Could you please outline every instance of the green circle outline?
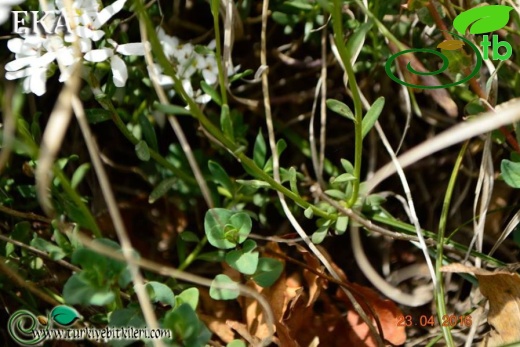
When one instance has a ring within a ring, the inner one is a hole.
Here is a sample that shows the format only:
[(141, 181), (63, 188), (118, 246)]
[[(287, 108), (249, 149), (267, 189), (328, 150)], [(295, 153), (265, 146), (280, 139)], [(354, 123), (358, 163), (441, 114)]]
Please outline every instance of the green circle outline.
[(422, 48), (405, 50), (390, 56), (385, 65), (385, 70), (388, 76), (394, 81), (402, 85), (414, 88), (423, 89), (435, 89), (446, 88), (465, 83), (472, 79), (480, 71), (483, 61), (482, 57), (477, 47), (469, 40), (452, 32), (446, 31), (469, 45), (476, 55), (476, 63), (474, 68), (470, 74), (462, 80), (444, 85), (434, 86), (417, 85), (403, 81), (393, 74), (391, 70), (391, 66), (394, 60), (401, 55), (409, 53), (419, 52), (430, 53), (437, 55), (443, 60), (443, 64), (441, 68), (432, 72), (419, 72), (412, 68), (409, 61), (407, 65), (407, 70), (414, 74), (422, 76), (430, 76), (439, 74), (445, 71), (449, 64), (448, 58), (441, 52), (432, 49)]

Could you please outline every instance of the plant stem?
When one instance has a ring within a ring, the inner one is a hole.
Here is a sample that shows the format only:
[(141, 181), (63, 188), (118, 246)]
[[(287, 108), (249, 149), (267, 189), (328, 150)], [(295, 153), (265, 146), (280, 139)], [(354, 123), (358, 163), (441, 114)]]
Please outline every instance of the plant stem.
[(224, 67), (222, 63), (222, 53), (220, 38), (219, 15), (219, 10), (220, 0), (211, 0), (211, 8), (213, 16), (214, 22), (214, 26), (216, 46), (216, 59), (218, 68), (219, 76), (219, 84), (221, 92), (222, 101), (223, 105), (227, 105), (228, 103), (226, 85), (226, 77), (227, 71), (224, 71)]
[[(444, 243), (444, 238), (451, 199), (460, 167), (463, 158), (469, 143), (467, 140), (463, 145), (459, 153), (451, 174), (450, 180), (447, 188), (439, 223), (437, 243), (437, 250), (435, 268), (436, 276), (438, 280), (435, 290), (438, 316), (440, 322), (447, 313), (444, 298), (443, 275), (441, 271), (443, 257)], [(454, 346), (454, 343), (451, 331), (448, 327), (442, 325), (442, 331), (446, 342), (448, 346)]]
[(356, 179), (353, 183), (353, 190), (351, 198), (348, 203), (349, 207), (353, 206), (357, 199), (359, 191), (359, 187), (361, 179), (362, 147), (362, 122), (363, 118), (362, 111), (362, 103), (354, 72), (351, 63), (351, 57), (345, 45), (343, 38), (342, 11), (342, 0), (334, 0), (333, 4), (332, 13), (334, 40), (346, 72), (352, 93), (354, 105), (355, 125), (355, 151), (354, 174)]
[[(329, 219), (334, 219), (333, 215), (328, 213), (309, 203), (301, 197), (279, 183), (257, 166), (252, 159), (239, 150), (240, 146), (223, 134), (221, 130), (212, 123), (204, 114), (192, 98), (186, 92), (183, 87), (181, 82), (177, 76), (174, 68), (165, 55), (148, 15), (144, 10), (141, 0), (136, 0), (136, 9), (139, 14), (140, 18), (146, 25), (152, 50), (154, 55), (164, 72), (171, 77), (174, 82), (174, 87), (178, 95), (182, 97), (187, 104), (191, 113), (202, 125), (209, 134), (210, 134), (226, 148), (233, 153), (238, 160), (259, 178), (267, 182), (275, 189), (279, 191), (302, 207), (305, 208), (311, 207), (315, 215)], [(361, 137), (361, 124), (359, 131)]]

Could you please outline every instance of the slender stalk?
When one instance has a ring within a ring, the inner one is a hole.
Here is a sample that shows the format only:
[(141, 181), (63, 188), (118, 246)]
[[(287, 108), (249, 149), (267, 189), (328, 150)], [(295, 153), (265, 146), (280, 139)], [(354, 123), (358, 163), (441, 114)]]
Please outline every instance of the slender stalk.
[(213, 16), (214, 22), (214, 26), (216, 46), (216, 59), (218, 68), (219, 76), (219, 84), (221, 92), (222, 102), (224, 106), (228, 104), (227, 92), (226, 87), (226, 77), (227, 71), (224, 71), (224, 67), (222, 63), (222, 51), (220, 39), (219, 14), (220, 0), (211, 0), (211, 8)]
[(356, 179), (353, 183), (353, 193), (348, 205), (353, 206), (357, 199), (359, 191), (359, 187), (361, 179), (362, 149), (362, 122), (363, 118), (362, 111), (362, 103), (357, 83), (355, 79), (355, 75), (351, 63), (351, 58), (350, 53), (346, 48), (343, 38), (342, 11), (342, 0), (334, 0), (333, 4), (332, 13), (334, 40), (348, 77), (348, 80), (352, 93), (354, 105), (355, 127), (355, 150), (354, 173)]
[[(441, 271), (443, 257), (444, 243), (444, 238), (451, 200), (456, 181), (463, 158), (470, 140), (467, 140), (463, 145), (460, 151), (454, 166), (452, 172), (448, 185), (439, 222), (438, 236), (437, 241), (437, 250), (435, 268), (436, 274), (438, 281), (435, 289), (436, 293), (437, 310), (439, 321), (442, 321), (442, 317), (447, 314), (444, 298), (443, 275)], [(442, 325), (442, 331), (446, 342), (448, 346), (454, 346), (454, 343), (451, 331), (448, 327)]]
[(240, 163), (245, 166), (259, 178), (269, 183), (271, 187), (281, 192), (286, 196), (294, 201), (303, 208), (311, 207), (315, 215), (329, 219), (334, 219), (334, 216), (309, 203), (301, 197), (274, 180), (273, 178), (257, 166), (252, 159), (247, 156), (240, 150), (240, 146), (223, 134), (221, 130), (212, 123), (204, 114), (192, 98), (185, 91), (180, 80), (177, 76), (174, 68), (170, 63), (165, 55), (148, 15), (144, 10), (141, 1), (136, 1), (136, 10), (146, 25), (153, 54), (159, 63), (164, 72), (172, 78), (176, 92), (182, 97), (187, 104), (192, 115), (200, 122), (207, 132), (222, 144), (226, 148), (233, 153)]

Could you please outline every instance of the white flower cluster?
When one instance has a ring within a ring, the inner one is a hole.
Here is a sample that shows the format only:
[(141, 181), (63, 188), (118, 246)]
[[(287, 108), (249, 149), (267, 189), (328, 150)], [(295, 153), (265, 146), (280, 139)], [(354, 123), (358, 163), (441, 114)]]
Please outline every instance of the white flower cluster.
[[(193, 89), (192, 80), (193, 75), (200, 75), (208, 85), (216, 85), (218, 78), (218, 65), (213, 50), (216, 48), (214, 39), (207, 47), (208, 54), (203, 54), (197, 53), (194, 46), (190, 43), (181, 44), (177, 37), (167, 35), (163, 29), (158, 26), (157, 31), (158, 36), (165, 54), (173, 65), (176, 66), (177, 76), (182, 82), (183, 88), (190, 97), (194, 98), (197, 103), (203, 104), (208, 102), (212, 99), (208, 94), (204, 94), (200, 89)], [(162, 69), (158, 64), (154, 64), (153, 71), (149, 71), (150, 76), (157, 76), (157, 82), (162, 86), (166, 87), (173, 86), (174, 82), (170, 76), (162, 74)], [(229, 69), (228, 75), (234, 74), (239, 68), (239, 66), (235, 69)], [(175, 93), (172, 89), (171, 94)]]
[[(102, 9), (98, 0), (73, 0), (71, 12), (66, 11), (66, 0), (49, 0), (52, 4), (41, 3), (50, 8), (42, 8), (49, 14), (42, 19), (43, 32), (39, 28), (35, 33), (29, 30), (19, 31), (19, 36), (8, 41), (8, 49), (15, 54), (15, 59), (5, 66), (7, 80), (24, 79), (23, 88), (26, 93), (31, 92), (41, 97), (46, 91), (46, 82), (49, 71), (54, 71), (57, 65), (60, 71), (59, 81), (64, 82), (69, 78), (76, 62), (82, 59), (89, 62), (97, 63), (106, 61), (110, 63), (115, 87), (124, 87), (129, 76), (125, 62), (120, 56), (144, 55), (149, 46), (142, 43), (119, 44), (109, 37), (101, 42), (106, 32), (101, 27), (123, 8), (127, 0), (117, 0)], [(208, 54), (199, 54), (191, 43), (181, 44), (178, 38), (167, 35), (161, 27), (157, 31), (159, 39), (166, 55), (175, 68), (185, 90), (197, 103), (208, 103), (211, 97), (192, 85), (192, 78), (196, 76), (205, 81), (209, 85), (216, 85), (218, 77), (218, 65), (213, 51), (215, 47), (214, 40), (205, 50)], [(173, 81), (171, 77), (163, 74), (159, 65), (154, 63), (150, 76), (156, 77), (159, 84), (165, 87), (173, 87)], [(63, 13), (68, 29), (73, 28), (73, 33), (55, 32), (51, 33), (45, 32), (45, 27), (54, 27)], [(76, 57), (71, 43), (76, 39), (79, 44), (82, 57)], [(7, 0), (12, 5), (24, 0)], [(237, 69), (229, 69), (228, 75), (235, 73)], [(174, 95), (173, 88), (169, 94)], [(5, 5), (0, 5), (1, 11)]]
[[(101, 28), (110, 18), (122, 9), (127, 0), (117, 0), (101, 10), (98, 1), (90, 0), (73, 0), (72, 5), (72, 16), (67, 16), (69, 27), (75, 28), (73, 33), (58, 34), (54, 33), (48, 34), (38, 29), (36, 32), (24, 32), (20, 33), (21, 38), (14, 38), (8, 41), (8, 49), (15, 54), (15, 59), (6, 65), (6, 78), (10, 80), (24, 78), (23, 88), (26, 93), (31, 92), (39, 96), (43, 95), (46, 91), (47, 72), (53, 68), (56, 63), (60, 69), (60, 82), (64, 82), (69, 78), (73, 64), (81, 57), (75, 57), (71, 44), (73, 40), (79, 40), (80, 50), (85, 60), (92, 62), (110, 61), (114, 84), (118, 87), (124, 86), (128, 77), (128, 73), (126, 65), (119, 55), (145, 55), (145, 46), (141, 43), (132, 43), (119, 45), (111, 39), (106, 40), (111, 47), (94, 49), (92, 44), (102, 39), (105, 33)], [(43, 10), (51, 13), (42, 20), (43, 26), (51, 27), (56, 19), (56, 11), (66, 11), (64, 0), (55, 0), (55, 8), (47, 8)]]

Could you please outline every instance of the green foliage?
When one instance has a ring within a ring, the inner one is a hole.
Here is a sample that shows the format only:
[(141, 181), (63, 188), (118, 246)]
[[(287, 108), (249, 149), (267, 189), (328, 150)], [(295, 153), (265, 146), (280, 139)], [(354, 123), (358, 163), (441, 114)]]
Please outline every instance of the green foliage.
[(251, 231), (252, 225), (252, 221), (248, 214), (241, 212), (234, 213), (228, 210), (220, 208), (209, 209), (205, 216), (204, 226), (207, 238), (212, 246), (222, 249), (229, 249), (234, 247), (238, 244), (244, 242)]
[(230, 278), (226, 275), (222, 274), (218, 274), (212, 282), (209, 293), (212, 298), (216, 300), (231, 300), (235, 299), (239, 296), (240, 292), (236, 282), (235, 282)]
[(504, 180), (508, 185), (514, 188), (520, 188), (520, 162), (513, 162), (504, 158), (501, 163), (501, 173)]

